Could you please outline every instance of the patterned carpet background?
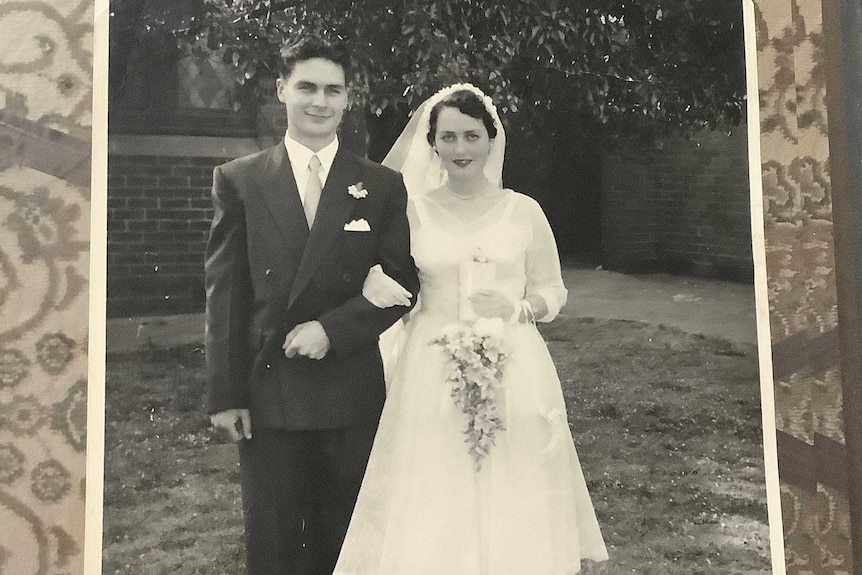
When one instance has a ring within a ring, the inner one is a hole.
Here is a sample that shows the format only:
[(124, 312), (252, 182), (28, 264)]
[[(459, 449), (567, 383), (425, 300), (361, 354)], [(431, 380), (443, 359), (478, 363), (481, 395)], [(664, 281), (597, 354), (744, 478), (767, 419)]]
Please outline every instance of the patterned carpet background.
[[(90, 200), (89, 178), (93, 81), (93, 6), (91, 0), (0, 1), (0, 367), (0, 575), (76, 575), (83, 572), (85, 486), (88, 251)], [(837, 323), (825, 86), (821, 2), (813, 0), (759, 0), (756, 6), (767, 261), (774, 356), (789, 357), (810, 342), (829, 348)], [(800, 482), (781, 482), (788, 572), (803, 574), (852, 574), (847, 491), (824, 476), (807, 486)], [(825, 454), (818, 446), (840, 446), (844, 438), (840, 374), (834, 362), (822, 365), (776, 366), (776, 424), (783, 436)]]
[(4, 575), (77, 574), (82, 572), (85, 479), (88, 251), (90, 197), (89, 182), (92, 81), (93, 7), (90, 1), (47, 0), (38, 2), (0, 2), (0, 213), (0, 459), (0, 572)]
[(755, 6), (760, 102), (760, 131), (765, 233), (776, 418), (787, 573), (797, 575), (848, 575), (854, 573), (850, 534), (850, 513), (844, 444), (843, 396), (838, 347), (838, 314), (829, 137), (826, 95), (828, 77), (824, 37), (824, 11), (819, 0), (757, 0)]

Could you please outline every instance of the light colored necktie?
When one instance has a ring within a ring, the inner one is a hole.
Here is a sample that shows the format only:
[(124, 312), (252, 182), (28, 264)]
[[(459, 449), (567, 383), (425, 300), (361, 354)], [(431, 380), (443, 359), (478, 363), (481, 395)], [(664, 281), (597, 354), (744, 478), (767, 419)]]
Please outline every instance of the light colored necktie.
[(321, 165), (320, 159), (314, 154), (308, 163), (309, 174), (306, 186), (303, 203), (309, 229), (312, 227), (322, 192), (322, 186), (319, 175), (319, 169)]

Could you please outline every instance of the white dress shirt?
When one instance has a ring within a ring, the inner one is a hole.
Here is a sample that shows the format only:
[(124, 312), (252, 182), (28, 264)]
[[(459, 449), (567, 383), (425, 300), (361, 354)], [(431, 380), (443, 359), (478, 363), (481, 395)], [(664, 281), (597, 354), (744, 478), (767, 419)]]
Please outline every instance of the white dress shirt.
[(319, 176), (321, 185), (325, 186), (327, 178), (339, 146), (338, 137), (334, 138), (332, 142), (316, 153), (310, 149), (286, 135), (284, 141), (301, 200), (305, 204), (305, 193), (309, 174), (308, 167), (311, 157), (316, 154), (320, 161)]

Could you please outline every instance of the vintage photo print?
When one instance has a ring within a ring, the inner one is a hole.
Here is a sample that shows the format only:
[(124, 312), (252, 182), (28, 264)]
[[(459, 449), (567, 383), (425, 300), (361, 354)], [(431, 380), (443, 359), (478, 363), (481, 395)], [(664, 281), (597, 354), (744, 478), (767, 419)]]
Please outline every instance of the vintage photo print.
[(775, 457), (771, 387), (761, 385), (757, 317), (763, 317), (762, 231), (753, 225), (750, 150), (752, 77), (747, 79), (743, 5), (736, 3), (623, 4), (594, 7), (571, 4), (427, 2), (415, 7), (317, 2), (110, 2), (107, 164), (106, 352), (102, 572), (240, 573), (271, 568), (343, 573), (439, 572), (490, 573), (527, 573), (521, 561), (547, 573), (784, 573)]

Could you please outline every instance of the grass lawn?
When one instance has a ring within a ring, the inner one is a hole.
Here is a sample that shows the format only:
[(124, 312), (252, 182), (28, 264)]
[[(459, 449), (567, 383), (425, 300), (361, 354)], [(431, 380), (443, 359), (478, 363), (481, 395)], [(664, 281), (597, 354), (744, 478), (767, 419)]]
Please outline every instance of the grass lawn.
[[(563, 382), (570, 424), (612, 560), (601, 566), (585, 566), (585, 574), (738, 575), (770, 573), (756, 349), (720, 340), (687, 334), (675, 329), (632, 322), (562, 318), (542, 328)], [(106, 459), (104, 573), (240, 575), (244, 572), (236, 447), (210, 431), (207, 418), (200, 410), (204, 385), (202, 349), (192, 347), (109, 356), (106, 387)]]

